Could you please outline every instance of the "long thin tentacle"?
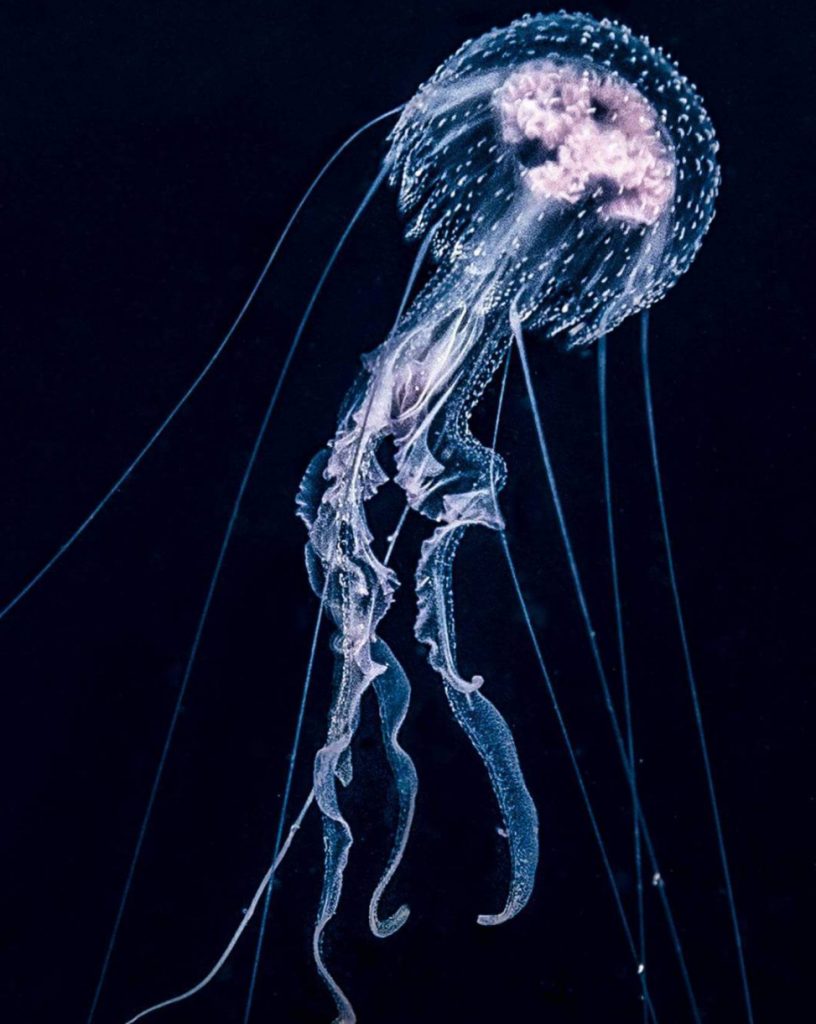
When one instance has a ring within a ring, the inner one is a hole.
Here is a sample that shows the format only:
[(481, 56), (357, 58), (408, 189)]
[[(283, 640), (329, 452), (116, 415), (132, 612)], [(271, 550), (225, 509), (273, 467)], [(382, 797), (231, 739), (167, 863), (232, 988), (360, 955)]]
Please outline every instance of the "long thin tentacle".
[(227, 962), (243, 933), (251, 921), (269, 886), (273, 881), (282, 862), (289, 850), (293, 839), (299, 830), (306, 815), (314, 800), (314, 792), (310, 791), (294, 822), (290, 827), (286, 840), (256, 889), (239, 925), (230, 938), (226, 946), (209, 972), (192, 987), (174, 996), (146, 1008), (128, 1020), (125, 1024), (134, 1024), (157, 1011), (185, 1001), (199, 993), (209, 985)]
[[(657, 1024), (657, 1015), (653, 1005), (643, 964), (635, 945), (632, 929), (625, 909), (617, 880), (612, 867), (607, 848), (563, 713), (533, 625), (529, 609), (510, 550), (505, 529), (499, 533), (500, 542), (535, 655), (561, 734), (589, 819), (624, 932), (629, 950), (639, 975), (644, 1006), (652, 1021)], [(492, 448), (497, 451), (499, 429), (512, 353), (512, 348), (507, 355), (501, 381), (492, 441)], [(495, 503), (498, 508), (495, 481), (491, 478), (491, 489)]]
[(108, 942), (87, 1023), (92, 1024), (106, 977), (160, 785), (212, 602), (227, 552), (240, 511), (241, 505), (283, 385), (290, 358), (297, 348), (317, 298), (346, 240), (384, 178), (386, 172), (380, 171), (367, 193), (347, 224), (319, 279), (294, 336), (289, 356), (279, 375), (264, 414), (240, 482), (210, 579), (179, 689), (134, 847), (113, 927)]
[[(0, 621), (22, 600), (76, 542), (137, 468), (208, 374), (227, 346), (244, 317), (277, 257), (284, 242), (299, 215), (319, 183), (340, 156), (352, 143), (369, 129), (400, 112), (404, 108), (402, 104), (372, 119), (355, 131), (335, 150), (314, 178), (296, 206), (275, 243), (268, 258), (232, 324), (207, 361), (180, 398), (151, 435), (145, 444), (91, 511), (54, 554), (17, 592), (0, 610)], [(285, 376), (295, 349), (294, 344), (289, 350), (281, 371), (281, 377)]]
[[(544, 434), (536, 396), (527, 359), (521, 324), (516, 311), (511, 309), (511, 325), (520, 359), (538, 444), (555, 509), (561, 535), (604, 701), (611, 723), (615, 743), (630, 789), (632, 769), (616, 710), (612, 698), (596, 635), (589, 612), (581, 579), (571, 542)], [(643, 838), (652, 870), (654, 883), (658, 891), (689, 1004), (696, 1024), (701, 1024), (700, 1010), (690, 976), (685, 955), (666, 888), (664, 876), (660, 869), (655, 849), (639, 797), (636, 792), (634, 798)]]
[[(625, 730), (628, 755), (631, 768), (630, 781), (632, 792), (632, 823), (637, 905), (638, 953), (643, 976), (646, 969), (646, 949), (642, 849), (639, 818), (637, 812), (637, 766), (635, 756), (633, 724), (631, 708), (628, 663), (625, 640), (618, 571), (617, 548), (614, 524), (608, 432), (606, 373), (607, 359), (607, 338), (605, 334), (598, 340), (598, 393), (604, 491), (611, 579), (615, 616), (618, 657), (621, 679)], [(648, 1007), (644, 999), (644, 1020), (648, 1022)]]
[(526, 600), (505, 533), (500, 533), (500, 541), (535, 654), (581, 794), (599, 850), (607, 878), (611, 888), (617, 911), (623, 927), (628, 947), (640, 979), (643, 1000), (648, 1012), (656, 1024), (657, 1016), (650, 995), (645, 971), (635, 944), (635, 939), (623, 903), (620, 891), (598, 821), (577, 757), (554, 687), (551, 676), (544, 660)]
[(644, 311), (641, 317), (641, 352), (645, 403), (652, 463), (661, 523), (661, 527), (672, 595), (695, 722), (703, 760), (707, 788), (714, 821), (718, 848), (738, 960), (743, 999), (749, 1024), (753, 1024), (753, 1007), (742, 938), (722, 823), (702, 714), (696, 678), (693, 666), (675, 567), (658, 454), (649, 368), (649, 325), (648, 312)]
[[(301, 694), (294, 734), (289, 756), (287, 773), (283, 796), (278, 818), (273, 856), (273, 865), (276, 861), (282, 838), (284, 825), (290, 797), (310, 686), (327, 593), (325, 585), (321, 595), (311, 642), (307, 670)], [(245, 1024), (249, 1021), (257, 979), (262, 949), (269, 915), (274, 882), (274, 877), (270, 876), (267, 884), (245, 1005), (243, 1019)], [(314, 798), (314, 789), (310, 793), (310, 798)]]

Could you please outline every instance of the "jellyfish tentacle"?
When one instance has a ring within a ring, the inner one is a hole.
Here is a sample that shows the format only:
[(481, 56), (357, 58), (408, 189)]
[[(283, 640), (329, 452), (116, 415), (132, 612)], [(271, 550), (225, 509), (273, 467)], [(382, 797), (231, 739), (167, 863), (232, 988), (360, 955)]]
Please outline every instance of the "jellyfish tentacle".
[(343, 877), (353, 839), (351, 828), (339, 809), (336, 786), (337, 768), (341, 755), (351, 741), (353, 730), (346, 730), (344, 735), (325, 745), (315, 757), (314, 776), (315, 797), (322, 815), (324, 850), (324, 865), (323, 884), (317, 918), (313, 934), (313, 953), (318, 972), (334, 998), (338, 1013), (336, 1020), (345, 1024), (352, 1024), (356, 1019), (351, 1003), (326, 966), (323, 955), (323, 935), (327, 925), (336, 912), (342, 891)]
[(440, 527), (423, 543), (421, 556), (416, 573), (418, 608), (415, 630), (417, 638), (429, 648), (428, 661), (442, 677), (446, 685), (463, 693), (471, 693), (483, 686), (484, 678), (476, 674), (469, 682), (461, 676), (456, 662), (454, 612), (452, 588), (452, 575), (455, 556), (466, 527), (483, 524), (481, 518), (470, 518), (463, 520), (455, 520)]
[(336, 912), (353, 835), (338, 806), (336, 780), (347, 786), (352, 778), (351, 743), (359, 721), (360, 702), (372, 682), (376, 684), (386, 752), (396, 781), (400, 806), (400, 819), (389, 862), (370, 902), (370, 921), (373, 932), (383, 937), (401, 927), (408, 915), (406, 906), (384, 921), (379, 921), (379, 901), (403, 855), (413, 816), (417, 776), (411, 759), (398, 743), (397, 734), (407, 711), (410, 690), (404, 671), (386, 645), (376, 637), (376, 629), (391, 604), (399, 581), (391, 569), (374, 555), (364, 506), (388, 478), (375, 457), (383, 438), (392, 434), (395, 397), (400, 389), (399, 367), (406, 350), (422, 342), (428, 328), (421, 317), (403, 316), (407, 299), (434, 235), (431, 230), (418, 252), (394, 327), (385, 342), (362, 360), (363, 369), (343, 402), (337, 432), (327, 448), (312, 460), (302, 482), (295, 507), (309, 530), (306, 558), (310, 582), (316, 594), (325, 593), (325, 609), (338, 627), (333, 641), (338, 667), (326, 745), (317, 753), (314, 766), (315, 796), (323, 818), (325, 856), (323, 888), (312, 941), (317, 969), (336, 1000), (340, 1022), (355, 1020), (352, 1007), (324, 964), (322, 945), (324, 930)]
[[(465, 680), (456, 666), (453, 619), (452, 570), (463, 527), (474, 524), (502, 530), (503, 521), (495, 503), (491, 480), (503, 481), (507, 471), (500, 456), (477, 441), (467, 429), (468, 415), (491, 378), (505, 347), (484, 336), (484, 315), (477, 309), (463, 311), (450, 329), (451, 341), (444, 337), (435, 343), (422, 363), (409, 364), (408, 377), (422, 396), (431, 389), (442, 390), (441, 398), (415, 400), (412, 409), (427, 409), (412, 417), (397, 435), (398, 452), (396, 481), (405, 491), (409, 504), (426, 516), (442, 524), (424, 541), (416, 574), (418, 609), (415, 631), (418, 639), (429, 647), (429, 662), (450, 687), (467, 694), (480, 688), (483, 681), (480, 676)], [(435, 381), (425, 368), (444, 366), (450, 378), (451, 353), (457, 353), (459, 369), (449, 384), (446, 378)]]
[[(113, 483), (82, 521), (52, 555), (0, 608), (0, 620), (6, 617), (68, 551), (121, 489), (200, 386), (231, 341), (275, 262), (279, 253), (301, 212), (324, 177), (343, 153), (362, 135), (372, 128), (401, 111), (405, 104), (400, 104), (368, 121), (349, 135), (328, 158), (304, 192), (276, 240), (267, 259), (228, 329), (208, 358), (181, 396)], [(280, 370), (281, 381), (287, 375), (289, 364), (297, 346), (298, 337)], [(95, 1014), (95, 1007), (87, 1019), (90, 1024)]]
[(464, 694), (446, 685), (446, 695), (456, 718), (484, 762), (503, 817), (511, 857), (511, 878), (504, 908), (499, 913), (478, 915), (477, 922), (482, 925), (498, 925), (514, 917), (524, 908), (532, 894), (539, 854), (537, 813), (523, 777), (513, 737), (509, 727), (495, 705), (480, 693)]
[(374, 680), (374, 690), (377, 697), (386, 752), (397, 787), (399, 807), (399, 819), (388, 864), (371, 897), (369, 908), (369, 922), (372, 932), (379, 938), (388, 937), (402, 927), (409, 915), (409, 907), (403, 904), (395, 912), (383, 920), (380, 916), (380, 903), (383, 893), (393, 877), (403, 857), (413, 820), (418, 782), (417, 772), (412, 759), (399, 743), (399, 731), (407, 714), (411, 693), (408, 678), (395, 656), (383, 641), (376, 642), (378, 660), (386, 663), (387, 671)]
[(352, 777), (351, 743), (359, 723), (360, 702), (380, 665), (367, 672), (361, 671), (352, 658), (344, 657), (340, 669), (336, 695), (332, 709), (332, 723), (327, 741), (315, 756), (313, 782), (316, 802), (321, 812), (324, 847), (323, 884), (313, 936), (313, 953), (318, 972), (333, 996), (338, 1010), (337, 1022), (352, 1024), (357, 1019), (350, 1002), (326, 966), (323, 954), (323, 936), (327, 925), (337, 911), (342, 891), (344, 874), (353, 840), (352, 831), (339, 806), (337, 782), (347, 786)]
[(640, 331), (642, 372), (650, 453), (661, 525), (661, 530), (670, 586), (696, 728), (701, 751), (708, 795), (715, 827), (715, 833), (736, 950), (743, 1000), (749, 1024), (753, 1024), (754, 1018), (753, 1004), (742, 937), (717, 793), (703, 718), (698, 690), (676, 571), (659, 460), (649, 367), (649, 313), (645, 309), (641, 315)]
[(680, 935), (659, 864), (649, 825), (636, 787), (631, 790), (632, 768), (620, 723), (610, 690), (606, 671), (587, 604), (582, 579), (575, 556), (543, 428), (529, 365), (521, 320), (514, 304), (511, 308), (510, 322), (516, 347), (518, 352), (540, 454), (554, 507), (562, 541), (591, 652), (603, 700), (610, 722), (619, 759), (631, 791), (646, 852), (650, 861), (681, 976), (695, 1024), (701, 1024), (701, 1015)]
[[(344, 554), (328, 566), (329, 578), (328, 589), (336, 595), (332, 612), (339, 626), (332, 645), (338, 656), (338, 670), (327, 741), (314, 758), (314, 795), (322, 814), (324, 842), (324, 880), (313, 938), (314, 956), (318, 971), (336, 1001), (339, 1023), (350, 1024), (356, 1020), (351, 1004), (327, 968), (323, 955), (323, 933), (338, 907), (353, 834), (339, 807), (337, 781), (346, 787), (352, 780), (351, 744), (359, 723), (361, 701), (372, 683), (377, 696), (386, 751), (396, 781), (400, 808), (399, 823), (388, 865), (372, 897), (369, 914), (372, 931), (381, 938), (394, 933), (407, 920), (409, 909), (404, 905), (384, 921), (379, 918), (379, 902), (403, 856), (413, 818), (417, 781), (413, 761), (398, 743), (398, 733), (407, 712), (411, 689), (404, 671), (386, 644), (374, 635), (374, 625), (382, 618), (391, 600), (391, 593), (382, 586), (381, 579), (390, 580), (385, 566), (374, 559), (367, 529), (350, 543), (347, 539), (351, 531), (340, 530)], [(348, 556), (349, 542), (354, 556)]]
[[(297, 509), (309, 528), (307, 559), (313, 589), (326, 589), (326, 609), (337, 627), (332, 645), (338, 661), (326, 742), (316, 755), (314, 765), (314, 794), (322, 815), (324, 846), (323, 884), (313, 938), (313, 952), (318, 971), (336, 1002), (338, 1023), (351, 1024), (356, 1020), (351, 1004), (325, 964), (322, 936), (337, 910), (353, 837), (339, 804), (337, 782), (347, 787), (352, 779), (351, 744), (359, 723), (361, 701), (372, 683), (380, 680), (379, 692), (402, 684), (401, 670), (385, 644), (376, 637), (376, 629), (391, 604), (398, 582), (395, 574), (375, 556), (364, 506), (387, 478), (376, 458), (376, 449), (382, 439), (387, 416), (382, 381), (370, 367), (350, 392), (345, 414), (329, 450), (313, 460), (303, 481)], [(407, 683), (391, 702), (380, 703), (384, 729), (394, 742), (407, 705)], [(391, 753), (397, 774), (405, 830), (410, 824), (413, 799), (406, 762), (397, 757), (397, 746)], [(397, 860), (389, 868), (376, 894), (378, 898), (396, 868), (408, 835), (398, 837)], [(383, 922), (383, 929), (396, 930), (408, 914), (404, 907), (394, 920)], [(326, 482), (320, 495), (320, 479)]]
[[(445, 683), (445, 693), (454, 715), (485, 764), (502, 816), (511, 859), (511, 878), (505, 907), (500, 913), (479, 915), (478, 923), (487, 925), (498, 924), (513, 917), (526, 905), (532, 892), (538, 860), (538, 822), (537, 813), (523, 776), (511, 730), (497, 708), (482, 693), (472, 689), (468, 692), (457, 686), (440, 671)], [(455, 665), (455, 635), (452, 625), (452, 590), (450, 577), (455, 550), (465, 530), (479, 521), (475, 520), (438, 529), (427, 545), (434, 544), (434, 565), (424, 554), (420, 570), (423, 579), (430, 570), (437, 578), (434, 584), (418, 585), (419, 601), (429, 592), (436, 592), (424, 606), (416, 627), (417, 637), (431, 648), (431, 654), (442, 649), (450, 652), (451, 663)], [(474, 686), (482, 686), (481, 677), (474, 677)], [(434, 599), (441, 594), (441, 602)]]
[(191, 987), (178, 994), (147, 1007), (128, 1019), (124, 1024), (133, 1024), (162, 1009), (186, 1001), (204, 990), (215, 978), (230, 958), (237, 944), (254, 916), (257, 909), (262, 903), (265, 894), (275, 878), (281, 864), (291, 847), (291, 843), (301, 827), (306, 814), (314, 800), (314, 791), (310, 792), (290, 827), (286, 839), (258, 885), (247, 907), (239, 924), (234, 930), (221, 954), (207, 973)]
[[(452, 571), (457, 548), (467, 528), (478, 525), (501, 531), (505, 526), (494, 498), (507, 473), (501, 456), (477, 441), (467, 428), (468, 415), (490, 380), (507, 346), (482, 333), (483, 323), (479, 322), (465, 367), (436, 423), (427, 423), (403, 445), (397, 460), (401, 470), (396, 479), (404, 485), (415, 508), (442, 523), (423, 544), (416, 576), (418, 612), (414, 633), (429, 649), (429, 661), (444, 681), (446, 695), (454, 715), (485, 764), (503, 819), (511, 860), (511, 877), (505, 906), (499, 913), (479, 915), (478, 924), (496, 925), (516, 915), (530, 899), (538, 860), (538, 816), (521, 770), (511, 730), (497, 708), (479, 691), (484, 681), (479, 675), (468, 681), (461, 676), (456, 661)], [(424, 452), (418, 463), (424, 469), (429, 463), (426, 453), (433, 453), (433, 481), (428, 481), (412, 466), (418, 451)]]
[(332, 645), (339, 659), (327, 741), (314, 757), (314, 794), (322, 815), (324, 850), (323, 884), (313, 938), (313, 951), (318, 972), (332, 994), (337, 1007), (339, 1024), (353, 1024), (356, 1018), (350, 1002), (326, 966), (323, 954), (323, 935), (339, 904), (344, 874), (353, 840), (352, 831), (339, 806), (337, 783), (348, 786), (352, 778), (351, 744), (359, 723), (361, 700), (373, 681), (387, 671), (387, 667), (372, 656), (374, 622), (386, 612), (393, 590), (383, 586), (377, 573), (361, 554), (361, 549), (379, 566), (370, 550), (367, 531), (350, 530), (342, 519), (337, 524), (340, 556), (324, 564), (328, 577), (329, 609), (338, 627)]

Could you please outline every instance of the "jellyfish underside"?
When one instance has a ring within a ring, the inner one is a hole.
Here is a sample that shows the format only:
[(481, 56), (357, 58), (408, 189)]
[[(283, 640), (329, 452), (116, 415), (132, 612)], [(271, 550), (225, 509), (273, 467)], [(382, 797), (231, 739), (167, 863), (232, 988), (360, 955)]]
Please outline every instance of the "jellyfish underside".
[(418, 610), (415, 631), (441, 681), (452, 712), (484, 763), (503, 819), (512, 869), (504, 908), (478, 916), (480, 925), (500, 924), (517, 914), (531, 897), (538, 859), (538, 821), (508, 724), (484, 693), (482, 677), (463, 678), (457, 664), (452, 571), (458, 545), (468, 527), (505, 528), (496, 498), (507, 473), (501, 456), (469, 433), (468, 417), (512, 343), (526, 327), (574, 346), (587, 344), (661, 296), (688, 264), (710, 219), (716, 183), (713, 134), (693, 91), (663, 57), (619, 27), (565, 15), (525, 20), (463, 47), (409, 102), (395, 130), (386, 163), (412, 238), (424, 238), (437, 267), (381, 346), (363, 358), (363, 371), (349, 394), (334, 439), (311, 463), (298, 496), (298, 511), (309, 531), (307, 562), (311, 583), (335, 626), (336, 673), (326, 741), (314, 759), (314, 794), (324, 822), (324, 881), (312, 945), (317, 967), (336, 1001), (339, 1021), (353, 1021), (355, 1012), (323, 961), (323, 934), (338, 905), (353, 835), (340, 806), (340, 788), (352, 782), (352, 743), (366, 692), (373, 687), (401, 809), (391, 857), (369, 905), (371, 929), (383, 938), (401, 927), (409, 913), (404, 905), (383, 920), (379, 901), (405, 850), (417, 790), (416, 768), (398, 740), (410, 697), (408, 677), (378, 631), (399, 586), (394, 572), (376, 557), (365, 506), (388, 478), (377, 459), (380, 446), (389, 438), (396, 452), (394, 479), (408, 506), (436, 524), (421, 548), (415, 579)]

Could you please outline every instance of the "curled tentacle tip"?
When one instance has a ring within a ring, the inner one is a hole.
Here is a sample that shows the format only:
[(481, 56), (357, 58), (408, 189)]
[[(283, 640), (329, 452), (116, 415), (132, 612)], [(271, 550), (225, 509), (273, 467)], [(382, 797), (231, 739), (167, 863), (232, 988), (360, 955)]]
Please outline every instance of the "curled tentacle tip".
[(501, 924), (513, 917), (516, 914), (512, 911), (505, 910), (498, 914), (482, 914), (477, 917), (477, 924), (485, 926), (492, 926)]
[(465, 694), (470, 694), (480, 689), (483, 685), (485, 681), (483, 676), (479, 675), (474, 675), (469, 681), (456, 675), (457, 676), (446, 676), (446, 680), (453, 689)]
[(493, 914), (482, 914), (477, 917), (477, 922), (479, 925), (490, 926), (498, 925), (510, 920), (519, 914), (524, 908), (527, 902), (527, 896), (520, 897), (519, 893), (510, 897), (507, 904), (499, 913)]
[(374, 935), (379, 938), (386, 938), (390, 936), (400, 929), (406, 922), (410, 914), (410, 910), (407, 905), (403, 905), (393, 914), (384, 920), (380, 920), (377, 915), (375, 910), (371, 912), (369, 921), (371, 930)]

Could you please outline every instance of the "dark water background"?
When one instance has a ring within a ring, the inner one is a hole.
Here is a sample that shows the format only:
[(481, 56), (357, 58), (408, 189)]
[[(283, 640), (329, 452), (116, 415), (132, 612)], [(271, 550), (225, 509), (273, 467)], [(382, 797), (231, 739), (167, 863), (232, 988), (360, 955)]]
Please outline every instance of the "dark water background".
[[(235, 315), (301, 190), (335, 146), (363, 121), (404, 100), (460, 42), (524, 12), (513, 3), (79, 3), (6, 4), (0, 16), (0, 340), (1, 598), (10, 597), (88, 512), (182, 392)], [(813, 261), (814, 23), (807, 4), (689, 2), (594, 4), (593, 14), (619, 17), (666, 48), (701, 90), (722, 142), (723, 185), (716, 221), (691, 271), (653, 313), (653, 378), (669, 511), (759, 1022), (809, 1019), (813, 954)], [(142, 467), (73, 550), (0, 626), (3, 879), (0, 912), (0, 1017), (15, 1024), (84, 1021), (213, 560), (253, 435), (302, 308), (345, 220), (376, 172), (385, 132), (375, 131), (346, 155), (317, 196), (222, 362)], [(463, 546), (457, 578), (463, 669), (479, 673), (511, 724), (541, 819), (542, 853), (535, 896), (523, 914), (500, 929), (477, 928), (474, 918), (504, 901), (506, 855), (487, 778), (412, 638), (412, 570), (425, 525), (410, 521), (394, 563), (405, 584), (385, 635), (405, 657), (415, 691), (403, 736), (421, 775), (416, 827), (392, 893), (414, 911), (404, 930), (386, 942), (368, 934), (365, 908), (388, 849), (395, 814), (373, 714), (364, 717), (349, 810), (357, 836), (340, 915), (330, 930), (326, 953), (364, 1022), (467, 1021), (638, 1022), (637, 985), (584, 813), (493, 537), (473, 537)], [(99, 1009), (98, 1024), (112, 1024), (194, 982), (219, 953), (269, 861), (315, 606), (303, 575), (303, 530), (292, 514), (296, 485), (309, 457), (333, 433), (336, 410), (362, 353), (387, 331), (411, 262), (390, 192), (383, 191), (354, 235), (319, 303), (263, 449), (214, 606)], [(736, 964), (658, 532), (633, 321), (610, 339), (611, 444), (643, 795), (706, 1022), (742, 1022)], [(629, 908), (633, 906), (628, 803), (515, 372), (500, 443), (512, 478), (503, 499), (514, 549)], [(611, 665), (614, 651), (600, 474), (595, 359), (529, 344), (537, 388), (604, 653)], [(314, 973), (309, 944), (322, 864), (316, 815), (295, 843), (276, 889), (253, 1021), (329, 1021), (332, 1003)], [(240, 1021), (255, 933), (205, 994), (157, 1021)], [(649, 977), (662, 1024), (691, 1020), (653, 891), (648, 895)], [(324, 731), (331, 665), (322, 645), (291, 808), (309, 792), (311, 757)], [(475, 428), (489, 437), (492, 391)]]

